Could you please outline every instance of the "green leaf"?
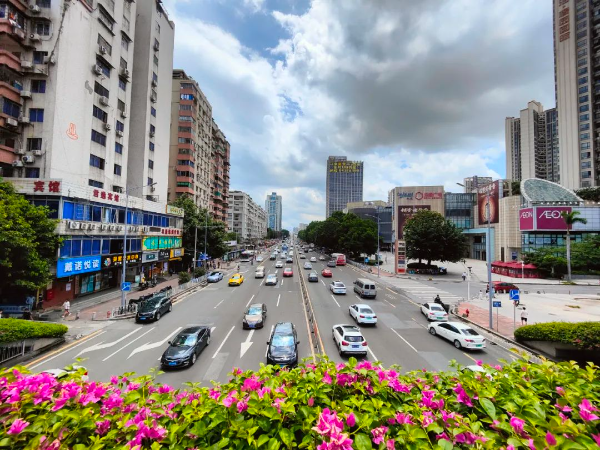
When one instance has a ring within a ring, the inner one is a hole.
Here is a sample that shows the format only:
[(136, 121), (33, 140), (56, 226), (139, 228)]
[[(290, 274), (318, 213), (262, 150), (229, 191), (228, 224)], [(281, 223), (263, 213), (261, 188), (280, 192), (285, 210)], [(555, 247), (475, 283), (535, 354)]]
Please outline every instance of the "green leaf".
[(278, 450), (280, 447), (280, 441), (275, 438), (271, 438), (269, 441), (268, 445), (268, 449), (271, 450)]
[(12, 447), (13, 443), (12, 439), (10, 438), (4, 438), (0, 440), (0, 447)]
[(257, 446), (260, 447), (270, 440), (269, 435), (264, 434), (260, 436), (257, 441)]
[(310, 409), (306, 406), (301, 406), (298, 411), (299, 415), (304, 419), (308, 419), (311, 415), (310, 413)]
[(445, 439), (442, 439), (437, 442), (437, 443), (441, 450), (451, 450), (454, 448), (452, 443), (449, 441)]
[(229, 443), (229, 438), (225, 437), (221, 439), (218, 444), (218, 448), (222, 448), (226, 447)]
[(479, 401), (481, 405), (487, 414), (494, 420), (496, 419), (496, 409), (493, 403), (489, 399), (485, 398), (481, 398)]
[(294, 436), (292, 432), (288, 429), (284, 428), (280, 430), (279, 434), (285, 446), (289, 448), (294, 440)]
[(360, 433), (355, 436), (354, 444), (356, 449), (361, 450), (363, 450), (372, 449), (372, 445), (371, 440), (367, 435), (363, 433)]

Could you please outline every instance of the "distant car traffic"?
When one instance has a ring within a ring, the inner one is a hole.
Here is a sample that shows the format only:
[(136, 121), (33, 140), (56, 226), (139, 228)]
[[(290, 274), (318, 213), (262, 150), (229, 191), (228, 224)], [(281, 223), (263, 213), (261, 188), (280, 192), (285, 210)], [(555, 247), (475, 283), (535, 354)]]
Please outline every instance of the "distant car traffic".
[(271, 254), (269, 259), (272, 260), (276, 260), (277, 256), (276, 254)]
[(276, 324), (270, 337), (267, 343), (268, 347), (267, 352), (267, 364), (276, 365), (283, 367), (286, 366), (295, 367), (298, 363), (298, 345), (301, 341), (298, 341), (295, 326), (290, 322), (282, 322)]
[(319, 261), (325, 261), (326, 258), (324, 256), (320, 256), (319, 259)]
[(349, 307), (349, 313), (352, 318), (359, 324), (363, 323), (366, 324), (371, 324), (375, 325), (377, 322), (377, 317), (376, 315), (369, 305), (363, 304), (354, 304)]
[(265, 283), (265, 285), (277, 285), (277, 275), (275, 274), (268, 274)]
[(243, 329), (263, 328), (266, 319), (267, 313), (267, 308), (265, 304), (260, 303), (250, 305), (244, 314), (243, 321)]
[(284, 265), (283, 261), (277, 261), (275, 265), (276, 268), (283, 268), (283, 263)]
[(448, 315), (444, 308), (441, 305), (433, 303), (424, 303), (421, 307), (421, 311), (424, 316), (430, 321), (448, 321)]
[(305, 262), (303, 267), (305, 268), (303, 269), (311, 270), (312, 268), (312, 264), (309, 262)]
[(322, 276), (325, 277), (332, 277), (332, 271), (330, 269), (324, 268), (321, 273)]
[(261, 266), (257, 268), (255, 272), (255, 278), (264, 278), (265, 276), (265, 270), (264, 266)]
[(206, 346), (210, 345), (210, 328), (203, 326), (195, 326), (186, 328), (179, 333), (173, 340), (169, 342), (169, 346), (163, 354), (161, 358), (161, 366), (171, 368), (191, 366), (196, 362), (198, 356)]
[(318, 282), (318, 276), (316, 272), (310, 272), (308, 276), (308, 281), (311, 282)]
[(284, 269), (283, 273), (283, 277), (292, 277), (293, 275), (293, 269), (290, 267), (288, 267)]
[(229, 286), (239, 286), (243, 283), (244, 279), (243, 275), (239, 274), (241, 273), (236, 273), (232, 275), (232, 276), (229, 280)]
[(310, 262), (317, 262), (317, 258), (313, 256), (313, 257), (310, 258)]
[(336, 267), (337, 265), (336, 261), (334, 260), (330, 260), (327, 262), (327, 266), (330, 267)]
[(368, 345), (359, 328), (355, 325), (339, 324), (332, 327), (332, 333), (333, 339), (339, 352), (340, 356), (351, 353), (352, 354), (362, 354), (366, 356), (368, 349)]
[(211, 271), (207, 277), (207, 282), (211, 283), (215, 283), (222, 280), (223, 278), (223, 273), (216, 271), (212, 272)]
[(330, 289), (333, 294), (341, 294), (345, 295), (346, 293), (346, 287), (343, 282), (339, 281), (332, 281), (330, 285)]
[(306, 258), (305, 254), (301, 253), (303, 254), (300, 254), (300, 259), (306, 259)]
[(45, 373), (51, 375), (56, 379), (59, 380), (68, 376), (70, 377), (75, 375), (80, 377), (82, 381), (87, 382), (89, 379), (88, 372), (86, 368), (76, 363), (73, 364), (63, 369), (47, 369), (42, 371), (41, 373)]
[(154, 320), (156, 321), (160, 320), (161, 316), (166, 313), (172, 311), (172, 304), (171, 299), (164, 296), (158, 296), (147, 300), (142, 304), (136, 313), (135, 321), (138, 323), (142, 322), (146, 322)]
[(263, 262), (264, 258), (261, 256), (257, 256), (256, 259), (257, 262)]
[[(498, 281), (493, 281), (494, 291), (498, 293), (509, 293), (510, 290), (518, 290), (519, 288), (515, 285), (511, 283)], [(489, 291), (489, 285), (490, 284), (486, 285), (486, 293), (490, 292)]]
[(431, 335), (438, 335), (452, 342), (457, 349), (463, 348), (470, 349), (482, 349), (486, 347), (486, 339), (468, 325), (460, 322), (446, 322), (442, 323), (431, 323), (428, 328)]
[(288, 256), (286, 260), (286, 263), (293, 263), (293, 258)]

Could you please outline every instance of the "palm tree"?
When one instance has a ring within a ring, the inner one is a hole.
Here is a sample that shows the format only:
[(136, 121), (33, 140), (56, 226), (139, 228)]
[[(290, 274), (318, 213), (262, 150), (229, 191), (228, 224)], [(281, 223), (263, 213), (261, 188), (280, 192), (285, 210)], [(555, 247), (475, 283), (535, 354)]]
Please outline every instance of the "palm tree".
[(568, 281), (571, 282), (571, 259), (570, 244), (571, 246), (570, 237), (570, 231), (573, 224), (578, 223), (586, 224), (588, 219), (577, 217), (580, 213), (579, 211), (574, 211), (570, 212), (564, 211), (560, 214), (566, 225), (567, 230), (566, 253), (567, 261)]

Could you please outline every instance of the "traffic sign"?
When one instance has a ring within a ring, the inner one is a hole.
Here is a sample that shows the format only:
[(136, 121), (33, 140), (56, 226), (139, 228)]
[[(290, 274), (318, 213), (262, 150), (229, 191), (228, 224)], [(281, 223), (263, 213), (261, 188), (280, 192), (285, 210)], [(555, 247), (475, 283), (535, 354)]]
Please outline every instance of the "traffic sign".
[(500, 306), (501, 308), (501, 301), (493, 301), (493, 307), (499, 308)]
[(515, 289), (511, 290), (510, 289), (509, 296), (510, 300), (513, 301), (519, 301), (520, 299), (520, 291)]
[(123, 282), (122, 285), (121, 290), (127, 292), (131, 291), (131, 282)]

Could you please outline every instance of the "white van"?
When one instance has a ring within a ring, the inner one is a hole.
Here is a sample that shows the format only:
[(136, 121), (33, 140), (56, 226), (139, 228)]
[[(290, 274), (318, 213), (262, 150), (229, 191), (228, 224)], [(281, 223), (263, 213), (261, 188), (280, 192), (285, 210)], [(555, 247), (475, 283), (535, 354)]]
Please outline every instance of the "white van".
[(264, 266), (260, 266), (256, 269), (255, 274), (255, 278), (264, 278), (265, 276), (265, 270)]
[(377, 294), (375, 283), (370, 280), (363, 278), (358, 278), (354, 283), (354, 291), (362, 298), (375, 298)]

